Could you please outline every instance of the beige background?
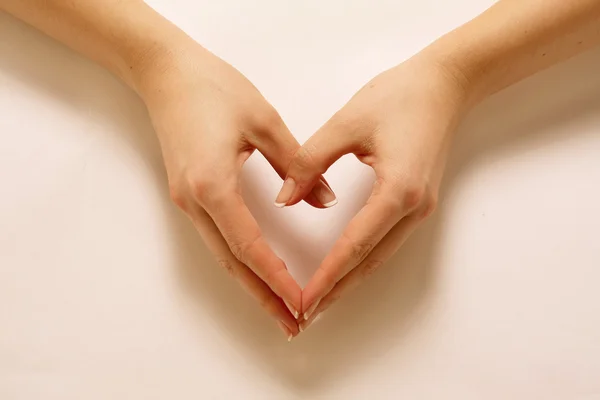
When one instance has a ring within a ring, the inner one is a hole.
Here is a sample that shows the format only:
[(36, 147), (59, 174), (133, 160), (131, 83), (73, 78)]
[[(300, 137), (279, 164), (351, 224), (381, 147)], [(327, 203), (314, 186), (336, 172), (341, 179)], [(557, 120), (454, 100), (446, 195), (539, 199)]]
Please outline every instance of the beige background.
[[(159, 150), (141, 100), (105, 71), (6, 15), (0, 16), (0, 400), (193, 399), (494, 399), (600, 400), (600, 51), (590, 52), (502, 92), (476, 109), (463, 125), (450, 162), (440, 208), (379, 274), (324, 315), (323, 320), (289, 345), (271, 320), (216, 266), (186, 218), (169, 202)], [(227, 1), (153, 0), (149, 3), (249, 77), (273, 103), (302, 143), (370, 77), (410, 56), (432, 40), (493, 4), (491, 0), (349, 1)], [(314, 211), (304, 205), (281, 211), (271, 205), (281, 183), (261, 157), (252, 157), (246, 170), (246, 196), (266, 235), (303, 285), (342, 228), (366, 198), (371, 173), (352, 158), (344, 158), (326, 174), (341, 202), (329, 211)]]

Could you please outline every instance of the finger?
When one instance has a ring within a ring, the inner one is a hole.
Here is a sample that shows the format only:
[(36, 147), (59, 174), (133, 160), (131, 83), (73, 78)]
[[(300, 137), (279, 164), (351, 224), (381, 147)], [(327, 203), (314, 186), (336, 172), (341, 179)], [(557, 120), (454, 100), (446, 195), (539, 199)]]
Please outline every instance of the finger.
[(399, 191), (396, 185), (386, 183), (378, 178), (372, 194), (366, 204), (350, 222), (340, 237), (334, 244), (330, 252), (323, 261), (303, 292), (303, 310), (310, 310), (322, 298), (347, 274), (362, 262), (397, 223), (421, 204), (425, 192), (408, 188)]
[(209, 200), (205, 197), (202, 201), (202, 205), (213, 220), (234, 256), (242, 263), (246, 265), (260, 278), (268, 285), (275, 294), (283, 299), (291, 308), (291, 312), (297, 316), (301, 306), (301, 289), (288, 271), (285, 264), (271, 249), (265, 240), (256, 221), (246, 206), (240, 193), (233, 190), (222, 189), (222, 194), (214, 196)]
[(300, 332), (305, 331), (319, 315), (322, 312), (326, 310), (344, 295), (352, 291), (376, 271), (394, 254), (395, 254), (406, 240), (414, 231), (422, 220), (422, 216), (418, 214), (413, 214), (404, 218), (394, 227), (390, 231), (379, 243), (360, 265), (355, 268), (340, 280), (318, 303), (314, 309), (308, 316), (308, 318), (301, 322), (299, 326)]
[[(300, 147), (300, 145), (277, 113), (273, 121), (265, 128), (261, 129), (254, 135), (249, 135), (247, 139), (249, 143), (259, 150), (282, 179), (285, 179), (287, 171), (295, 153)], [(314, 207), (319, 208), (327, 208), (336, 204), (336, 196), (324, 177), (320, 176), (319, 179), (312, 189), (302, 198), (308, 203)], [(276, 207), (282, 207), (286, 204), (276, 203)]]
[[(315, 186), (319, 183), (321, 175), (340, 157), (351, 152), (361, 153), (367, 150), (364, 145), (361, 134), (355, 129), (350, 129), (345, 125), (335, 121), (339, 120), (334, 117), (313, 135), (304, 145), (297, 149), (291, 160), (283, 186), (276, 200), (277, 204), (287, 206), (295, 204), (305, 197), (309, 192), (314, 191)], [(332, 199), (330, 203), (324, 204), (330, 206), (336, 203), (337, 199)]]
[(215, 257), (219, 265), (225, 269), (229, 275), (236, 279), (246, 292), (256, 299), (263, 309), (264, 309), (280, 324), (282, 323), (286, 329), (286, 336), (289, 341), (289, 333), (293, 336), (298, 335), (298, 328), (296, 320), (290, 313), (280, 297), (275, 294), (268, 286), (267, 284), (245, 265), (235, 258), (231, 252), (227, 243), (210, 217), (202, 208), (198, 207), (191, 212), (191, 218), (196, 228), (200, 234), (204, 242)]

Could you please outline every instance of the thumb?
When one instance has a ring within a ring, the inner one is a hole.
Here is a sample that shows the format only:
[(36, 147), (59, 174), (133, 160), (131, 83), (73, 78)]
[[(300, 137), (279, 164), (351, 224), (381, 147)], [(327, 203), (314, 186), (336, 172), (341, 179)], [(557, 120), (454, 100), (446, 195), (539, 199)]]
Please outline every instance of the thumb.
[[(245, 138), (251, 146), (259, 150), (273, 168), (282, 179), (286, 177), (288, 168), (292, 160), (294, 155), (300, 147), (300, 145), (285, 124), (279, 115), (276, 111), (269, 124), (255, 130), (254, 134), (248, 135)], [(317, 208), (326, 208), (324, 204), (330, 202), (332, 195), (331, 189), (324, 178), (320, 176), (320, 179), (311, 192), (308, 193), (303, 199), (309, 204)], [(275, 205), (282, 208), (285, 204), (277, 204)]]
[(331, 165), (341, 157), (356, 150), (358, 141), (353, 134), (347, 134), (343, 126), (330, 121), (320, 129), (302, 146), (296, 151), (288, 168), (287, 175), (275, 202), (278, 207), (290, 206), (296, 204), (312, 191), (325, 207), (330, 207), (337, 204), (337, 198), (328, 186), (321, 184), (323, 180), (322, 175)]

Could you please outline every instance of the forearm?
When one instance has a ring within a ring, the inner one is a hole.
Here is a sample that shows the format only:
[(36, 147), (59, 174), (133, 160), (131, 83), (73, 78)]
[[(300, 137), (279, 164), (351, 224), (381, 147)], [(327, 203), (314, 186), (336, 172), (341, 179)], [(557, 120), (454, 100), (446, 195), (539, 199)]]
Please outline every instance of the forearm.
[(452, 71), (467, 89), (472, 103), (476, 103), (484, 98), (537, 72), (600, 44), (600, 0), (501, 0), (491, 8), (473, 20), (441, 38), (426, 49), (424, 53), (432, 55)]
[(186, 35), (140, 0), (87, 0), (83, 1), (63, 0), (0, 0), (0, 9), (11, 14), (102, 65), (124, 81), (128, 85), (137, 91), (145, 73), (150, 69), (166, 68), (160, 63), (166, 63), (165, 56), (187, 45), (190, 40)]

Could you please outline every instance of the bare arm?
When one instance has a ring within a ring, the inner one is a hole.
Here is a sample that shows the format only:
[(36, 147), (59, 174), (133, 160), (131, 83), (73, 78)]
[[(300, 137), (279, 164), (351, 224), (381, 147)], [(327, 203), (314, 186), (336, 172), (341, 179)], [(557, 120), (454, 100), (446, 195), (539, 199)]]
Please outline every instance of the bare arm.
[[(237, 70), (202, 47), (140, 0), (0, 0), (0, 8), (60, 41), (107, 68), (137, 92), (146, 104), (161, 146), (173, 201), (187, 214), (218, 261), (261, 305), (275, 320), (289, 340), (299, 332), (296, 317), (301, 306), (301, 289), (288, 272), (284, 263), (270, 248), (241, 196), (240, 179), (242, 164), (254, 150), (259, 150), (282, 177), (293, 154), (300, 146), (275, 110), (249, 81)], [(316, 192), (307, 197), (307, 201), (316, 207), (327, 207), (333, 194), (324, 181)]]
[(64, 0), (0, 0), (0, 9), (11, 14), (95, 61), (109, 70), (136, 91), (142, 77), (142, 72), (146, 71), (151, 63), (159, 63), (165, 61), (165, 56), (181, 46), (189, 46), (192, 40), (180, 30), (149, 7), (141, 0), (86, 0), (82, 1)]
[(375, 77), (302, 146), (289, 168), (288, 178), (295, 182), (296, 191), (284, 199), (285, 190), (281, 192), (279, 201), (294, 204), (310, 191), (318, 173), (324, 171), (343, 154), (354, 153), (359, 159), (373, 168), (377, 177), (372, 194), (366, 204), (352, 220), (303, 292), (302, 297), (306, 320), (300, 326), (304, 330), (318, 314), (326, 309), (344, 293), (355, 287), (389, 258), (404, 241), (435, 208), (446, 159), (456, 128), (464, 116), (474, 105), (488, 96), (524, 78), (600, 43), (600, 0), (500, 0), (485, 13), (441, 38), (407, 61)]
[(475, 101), (479, 100), (519, 81), (528, 76), (600, 44), (600, 0), (501, 0), (478, 17), (441, 38), (422, 53), (429, 54), (454, 71), (460, 79), (464, 79)]

